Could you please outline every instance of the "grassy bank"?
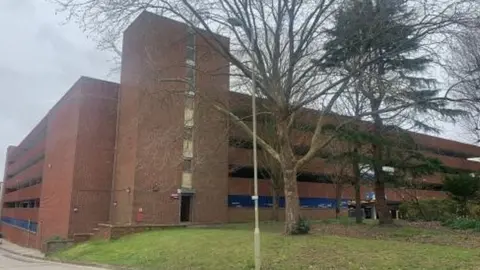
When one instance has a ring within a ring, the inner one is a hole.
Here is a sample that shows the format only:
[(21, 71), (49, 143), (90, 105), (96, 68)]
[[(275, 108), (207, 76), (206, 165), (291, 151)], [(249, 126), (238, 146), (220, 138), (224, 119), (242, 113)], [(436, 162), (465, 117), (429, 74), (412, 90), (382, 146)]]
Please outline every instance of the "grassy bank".
[[(429, 230), (406, 228), (392, 229), (392, 238), (387, 237), (383, 240), (368, 239), (360, 237), (327, 235), (322, 229), (333, 224), (317, 225), (311, 236), (283, 237), (278, 231), (281, 226), (273, 225), (264, 225), (262, 237), (262, 254), (264, 269), (476, 269), (480, 264), (480, 250), (455, 246), (417, 243), (410, 241), (397, 241), (418, 236), (420, 232)], [(129, 236), (116, 241), (108, 242), (97, 241), (78, 245), (71, 249), (53, 256), (65, 260), (87, 261), (101, 263), (137, 267), (141, 269), (249, 269), (253, 268), (252, 251), (252, 233), (246, 225), (232, 225), (225, 228), (207, 229), (192, 228), (155, 231)], [(364, 225), (361, 229), (373, 229), (373, 225)], [(443, 235), (431, 230), (431, 236)], [(355, 229), (354, 225), (344, 230)]]

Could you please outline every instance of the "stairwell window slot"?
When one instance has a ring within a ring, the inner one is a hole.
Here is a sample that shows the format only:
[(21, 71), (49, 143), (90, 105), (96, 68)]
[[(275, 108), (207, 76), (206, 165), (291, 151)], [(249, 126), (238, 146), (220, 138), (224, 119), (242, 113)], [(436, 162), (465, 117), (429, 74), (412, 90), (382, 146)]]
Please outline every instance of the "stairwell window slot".
[(195, 34), (193, 29), (189, 29), (188, 31), (186, 45), (186, 59), (188, 64), (195, 64), (195, 42), (196, 42), (195, 38)]
[(186, 172), (192, 172), (192, 160), (190, 159), (185, 159), (183, 162), (183, 171)]
[(194, 123), (194, 101), (193, 97), (191, 97), (187, 96), (185, 100), (185, 127), (193, 127)]

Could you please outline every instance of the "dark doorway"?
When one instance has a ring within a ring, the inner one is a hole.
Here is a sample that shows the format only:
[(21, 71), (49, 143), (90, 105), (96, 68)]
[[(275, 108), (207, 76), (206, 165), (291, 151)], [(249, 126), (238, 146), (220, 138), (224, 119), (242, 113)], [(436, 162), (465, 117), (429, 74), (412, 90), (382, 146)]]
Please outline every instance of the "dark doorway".
[(392, 219), (396, 219), (397, 217), (397, 210), (396, 209), (392, 209), (391, 211), (390, 209)]
[(190, 222), (191, 220), (191, 204), (192, 196), (188, 195), (182, 195), (181, 198), (180, 220), (182, 222)]
[(372, 208), (369, 207), (367, 208), (368, 207), (364, 208), (365, 214), (365, 219), (372, 219), (373, 215), (372, 217), (373, 212), (372, 214)]

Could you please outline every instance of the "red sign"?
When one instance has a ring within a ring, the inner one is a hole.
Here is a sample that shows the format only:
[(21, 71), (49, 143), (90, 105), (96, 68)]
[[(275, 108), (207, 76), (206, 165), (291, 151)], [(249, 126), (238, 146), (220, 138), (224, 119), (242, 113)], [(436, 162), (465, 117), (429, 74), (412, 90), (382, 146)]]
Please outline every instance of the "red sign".
[(179, 199), (179, 194), (177, 193), (172, 193), (171, 196), (172, 199)]

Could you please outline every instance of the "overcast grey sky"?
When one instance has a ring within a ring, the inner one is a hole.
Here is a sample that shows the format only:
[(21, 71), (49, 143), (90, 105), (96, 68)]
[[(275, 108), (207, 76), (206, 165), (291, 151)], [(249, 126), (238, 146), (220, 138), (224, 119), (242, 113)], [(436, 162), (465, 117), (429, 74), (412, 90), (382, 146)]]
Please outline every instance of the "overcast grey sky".
[(54, 5), (43, 0), (0, 0), (0, 89), (1, 93), (0, 104), (0, 168), (3, 172), (5, 152), (7, 145), (17, 145), (81, 75), (112, 80), (116, 79), (107, 77), (110, 69), (109, 57), (107, 53), (96, 50), (94, 42), (88, 40), (85, 34), (73, 23), (63, 24), (65, 18), (63, 14), (56, 15)]
[[(107, 53), (98, 51), (92, 41), (73, 23), (64, 24), (64, 14), (55, 14), (55, 6), (43, 0), (0, 0), (0, 81), (1, 85), (0, 114), (0, 170), (3, 171), (5, 152), (8, 145), (17, 145), (81, 75), (116, 81), (116, 77), (107, 77), (111, 68), (110, 57)], [(448, 125), (446, 133), (442, 136), (460, 140), (467, 141), (466, 137), (458, 135), (459, 129)]]

